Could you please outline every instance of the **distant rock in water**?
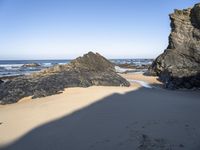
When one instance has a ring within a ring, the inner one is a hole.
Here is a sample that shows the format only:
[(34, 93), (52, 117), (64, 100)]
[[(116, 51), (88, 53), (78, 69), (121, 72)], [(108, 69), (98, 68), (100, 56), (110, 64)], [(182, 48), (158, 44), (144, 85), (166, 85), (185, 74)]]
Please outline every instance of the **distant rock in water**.
[(130, 64), (125, 63), (123, 64), (116, 64), (116, 66), (118, 66), (122, 68), (135, 69), (147, 69), (151, 66), (148, 64), (144, 64), (140, 65)]
[(29, 64), (25, 64), (21, 67), (40, 67), (40, 64), (36, 63), (33, 63)]
[(136, 69), (137, 66), (131, 64), (125, 63), (123, 64), (117, 64), (115, 65), (122, 68), (135, 69)]
[(115, 72), (114, 65), (102, 56), (99, 54), (95, 54), (89, 51), (89, 53), (72, 61), (70, 64), (63, 65), (59, 65), (40, 71), (40, 72), (25, 76), (15, 78), (4, 83), (0, 84), (0, 103), (3, 104), (13, 103), (16, 102), (22, 98), (28, 96), (32, 96), (35, 98), (47, 96), (62, 92), (64, 88), (71, 87), (86, 87), (94, 85), (101, 86), (128, 86), (131, 84)]
[(181, 10), (177, 10), (172, 14), (170, 14), (171, 24), (171, 33), (169, 37), (169, 44), (167, 48), (164, 53), (157, 57), (149, 69), (149, 73), (152, 75), (158, 75), (165, 84), (167, 88), (173, 88), (171, 89), (182, 88), (187, 88), (200, 87), (200, 2), (192, 8)]

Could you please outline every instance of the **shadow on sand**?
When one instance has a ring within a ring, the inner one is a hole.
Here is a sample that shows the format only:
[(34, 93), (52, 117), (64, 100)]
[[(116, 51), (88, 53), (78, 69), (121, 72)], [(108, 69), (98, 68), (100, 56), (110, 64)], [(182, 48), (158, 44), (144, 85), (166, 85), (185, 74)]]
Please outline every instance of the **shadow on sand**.
[(77, 111), (72, 114), (40, 126), (32, 130), (22, 137), (10, 145), (9, 145), (1, 149), (12, 150), (123, 150), (184, 150), (200, 150), (200, 144), (200, 96), (200, 92), (176, 91), (171, 91), (160, 89), (154, 89), (140, 88), (140, 89), (123, 94), (114, 94), (103, 99), (89, 106)]

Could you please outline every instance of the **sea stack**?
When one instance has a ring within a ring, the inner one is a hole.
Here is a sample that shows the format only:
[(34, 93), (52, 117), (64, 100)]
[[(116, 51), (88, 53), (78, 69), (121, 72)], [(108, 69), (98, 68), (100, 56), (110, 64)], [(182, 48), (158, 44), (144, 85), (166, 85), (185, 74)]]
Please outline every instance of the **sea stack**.
[(152, 75), (158, 75), (165, 84), (167, 88), (175, 89), (180, 88), (189, 88), (200, 87), (200, 2), (192, 8), (181, 10), (175, 10), (174, 13), (170, 14), (171, 26), (171, 33), (169, 37), (169, 44), (166, 50), (161, 55), (156, 58), (149, 69), (149, 73)]
[(128, 86), (131, 84), (127, 80), (122, 77), (115, 72), (114, 65), (104, 57), (97, 53), (90, 52), (81, 57), (79, 57), (71, 62), (70, 64), (63, 65), (59, 65), (40, 71), (40, 72), (25, 76), (15, 78), (4, 83), (0, 84), (0, 104), (5, 104), (17, 102), (19, 100), (24, 97), (31, 96), (34, 98), (42, 97), (55, 94), (62, 92), (65, 88), (70, 87), (86, 87), (94, 85), (99, 86)]

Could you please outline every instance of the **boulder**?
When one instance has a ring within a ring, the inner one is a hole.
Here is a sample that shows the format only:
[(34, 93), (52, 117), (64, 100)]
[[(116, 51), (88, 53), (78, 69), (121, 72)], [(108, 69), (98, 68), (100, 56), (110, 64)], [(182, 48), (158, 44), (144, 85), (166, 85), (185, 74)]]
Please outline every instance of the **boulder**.
[(152, 75), (158, 75), (163, 82), (164, 82), (166, 87), (174, 89), (179, 88), (189, 88), (200, 87), (200, 3), (191, 8), (180, 10), (175, 10), (174, 13), (170, 14), (171, 26), (171, 33), (169, 37), (169, 44), (166, 50), (161, 55), (156, 58), (150, 67), (148, 72)]
[(0, 78), (0, 84), (3, 83), (3, 82)]
[(99, 54), (90, 52), (89, 53), (72, 61), (71, 63), (64, 65), (59, 65), (40, 71), (40, 72), (25, 76), (15, 78), (4, 83), (0, 85), (0, 103), (3, 104), (13, 103), (16, 102), (22, 98), (27, 96), (31, 96), (35, 98), (47, 96), (55, 94), (62, 92), (65, 88), (72, 87), (86, 87), (94, 85), (99, 86), (128, 86), (131, 84), (115, 72), (114, 65), (105, 58)]

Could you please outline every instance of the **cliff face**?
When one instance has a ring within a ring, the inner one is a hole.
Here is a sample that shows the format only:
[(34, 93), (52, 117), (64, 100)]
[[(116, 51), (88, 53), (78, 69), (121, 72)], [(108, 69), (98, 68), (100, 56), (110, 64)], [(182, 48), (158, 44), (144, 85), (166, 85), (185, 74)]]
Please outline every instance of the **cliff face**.
[(149, 69), (149, 73), (154, 75), (158, 75), (165, 84), (167, 88), (185, 88), (200, 87), (200, 3), (191, 8), (180, 10), (175, 10), (174, 13), (170, 14), (171, 26), (171, 33), (169, 37), (169, 44), (167, 48), (164, 53), (157, 57)]
[(94, 85), (109, 86), (128, 86), (131, 84), (116, 73), (113, 64), (105, 58), (99, 54), (94, 53), (90, 52), (81, 57), (74, 60), (69, 64), (65, 65), (59, 65), (46, 69), (34, 74), (26, 76), (18, 77), (6, 82), (0, 84), (0, 104), (5, 104), (12, 103), (16, 102), (22, 98), (28, 96), (32, 96), (35, 98), (42, 97), (55, 94), (61, 92), (68, 87), (86, 87)]

